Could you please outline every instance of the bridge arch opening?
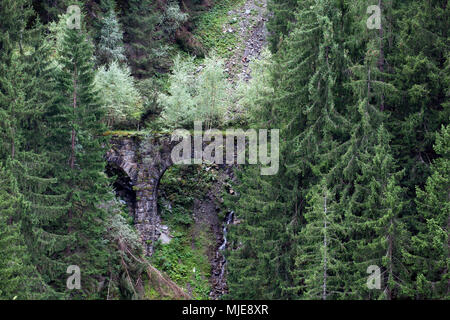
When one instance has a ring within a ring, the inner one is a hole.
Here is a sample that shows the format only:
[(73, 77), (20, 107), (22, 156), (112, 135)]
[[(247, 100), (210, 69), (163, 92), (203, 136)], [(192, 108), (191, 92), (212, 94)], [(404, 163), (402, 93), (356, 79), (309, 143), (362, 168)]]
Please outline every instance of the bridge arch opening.
[(105, 170), (107, 176), (111, 178), (115, 177), (113, 184), (113, 188), (116, 195), (120, 202), (128, 207), (129, 215), (134, 219), (135, 212), (137, 199), (136, 192), (133, 187), (133, 184), (130, 177), (128, 176), (122, 168), (113, 163), (108, 163)]
[[(225, 177), (223, 168), (215, 165), (171, 165), (161, 176), (158, 189), (158, 214), (161, 219), (161, 233), (160, 240), (165, 237), (164, 232), (168, 231), (170, 239), (169, 243), (161, 241), (156, 245), (152, 258), (155, 262), (155, 265), (170, 274), (181, 268), (190, 270), (190, 279), (180, 285), (188, 289), (190, 294), (197, 296), (196, 292), (203, 291), (207, 288), (207, 294), (203, 298), (217, 298), (227, 292), (226, 281), (223, 275), (225, 259), (220, 247), (224, 245), (223, 223), (226, 213), (221, 211), (225, 208), (220, 204), (221, 199), (222, 181)], [(185, 257), (182, 261), (164, 261), (170, 252), (176, 249), (178, 255)], [(167, 269), (164, 269), (164, 263), (167, 263)]]

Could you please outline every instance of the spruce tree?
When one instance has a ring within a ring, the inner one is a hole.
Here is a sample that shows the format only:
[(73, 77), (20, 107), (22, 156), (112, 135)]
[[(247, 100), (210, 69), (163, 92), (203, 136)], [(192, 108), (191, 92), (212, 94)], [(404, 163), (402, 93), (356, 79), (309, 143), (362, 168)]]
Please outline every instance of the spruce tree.
[(321, 183), (311, 189), (307, 199), (308, 205), (305, 211), (305, 215), (306, 224), (302, 229), (297, 239), (298, 247), (295, 269), (293, 271), (299, 283), (295, 288), (299, 292), (302, 299), (323, 300), (345, 298), (345, 293), (346, 283), (349, 279), (348, 274), (348, 264), (345, 258), (345, 247), (343, 241), (345, 237), (348, 226), (344, 224), (343, 219), (335, 209), (334, 198), (327, 189), (325, 178)]
[(450, 147), (449, 143), (450, 139), (450, 126), (446, 125), (437, 136), (435, 147), (435, 152), (442, 157), (435, 160), (431, 168), (432, 175), (428, 178), (424, 189), (417, 187), (417, 204), (420, 222), (419, 227), (419, 233), (412, 238), (412, 250), (406, 254), (408, 261), (412, 266), (415, 276), (411, 285), (411, 294), (414, 298), (425, 299), (447, 299), (450, 297), (449, 274), (450, 260), (449, 249), (450, 201), (449, 184), (450, 186)]
[[(357, 162), (360, 169), (355, 180), (351, 197), (344, 199), (342, 205), (345, 211), (346, 224), (353, 226), (346, 246), (352, 257), (353, 265), (350, 271), (354, 277), (351, 285), (353, 297), (360, 299), (392, 299), (402, 297), (405, 291), (404, 287), (407, 271), (404, 266), (402, 252), (407, 248), (408, 236), (402, 217), (402, 211), (405, 204), (403, 197), (403, 191), (399, 184), (399, 180), (403, 172), (397, 172), (395, 162), (390, 152), (389, 144), (390, 136), (382, 124), (377, 131), (376, 142), (374, 146), (361, 155)], [(375, 266), (381, 269), (382, 278), (380, 292), (366, 286), (368, 276), (367, 271), (370, 266)]]
[[(344, 77), (336, 77), (335, 73), (342, 74), (346, 66), (346, 60), (342, 46), (340, 13), (346, 8), (336, 6), (336, 2), (324, 0), (303, 2), (299, 4), (298, 25), (276, 55), (270, 82), (273, 87), (274, 96), (267, 94), (268, 103), (263, 103), (265, 110), (257, 109), (262, 114), (254, 117), (261, 119), (258, 127), (280, 128), (282, 140), (280, 151), (282, 162), (278, 175), (271, 177), (258, 177), (251, 168), (243, 173), (240, 183), (246, 187), (235, 186), (239, 194), (239, 206), (235, 207), (236, 217), (244, 219), (237, 229), (231, 233), (235, 236), (240, 235), (236, 242), (242, 239), (239, 251), (231, 253), (230, 262), (230, 296), (235, 297), (245, 297), (245, 292), (253, 297), (290, 298), (299, 297), (304, 293), (297, 287), (302, 281), (300, 274), (294, 272), (296, 253), (303, 250), (297, 247), (298, 233), (304, 225), (305, 200), (311, 187), (321, 181), (323, 172), (330, 167), (336, 157), (333, 153), (339, 144), (347, 125), (345, 120), (339, 113), (348, 97), (337, 98), (343, 85)], [(255, 265), (248, 265), (241, 276), (237, 270), (250, 256), (255, 261)], [(264, 292), (245, 290), (251, 280), (256, 281), (251, 287), (263, 288)], [(270, 284), (265, 283), (266, 279), (272, 279)], [(253, 272), (259, 276), (250, 278)], [(320, 269), (321, 263), (315, 267)]]
[(295, 297), (291, 289), (293, 282), (291, 271), (294, 266), (294, 258), (292, 253), (291, 238), (299, 225), (299, 212), (291, 213), (291, 206), (294, 201), (291, 197), (291, 193), (286, 193), (286, 186), (279, 181), (277, 176), (260, 176), (260, 170), (257, 166), (247, 168), (244, 172), (238, 172), (238, 183), (235, 187), (237, 195), (227, 200), (227, 206), (234, 210), (239, 224), (231, 228), (229, 235), (232, 249), (227, 258), (227, 268), (228, 272), (227, 281), (229, 288), (228, 298), (237, 299), (291, 299)]
[[(448, 123), (449, 108), (444, 106), (448, 100), (448, 83), (442, 80), (448, 77), (448, 48), (450, 44), (448, 35), (450, 12), (447, 1), (415, 1), (393, 2), (394, 7), (392, 18), (396, 32), (395, 42), (396, 46), (394, 51), (385, 54), (390, 66), (395, 66), (395, 72), (390, 81), (399, 90), (397, 94), (387, 95), (386, 102), (394, 106), (391, 111), (392, 117), (388, 128), (394, 134), (393, 145), (393, 151), (401, 166), (407, 170), (402, 182), (407, 188), (408, 198), (414, 199), (416, 186), (423, 188), (430, 173), (429, 166), (436, 157), (433, 147), (436, 132), (440, 130), (441, 125)], [(412, 225), (417, 213), (413, 200), (408, 209)]]
[[(59, 260), (67, 266), (72, 265), (78, 265), (81, 269), (83, 276), (82, 294), (96, 294), (97, 282), (107, 266), (108, 252), (103, 237), (105, 229), (106, 212), (98, 207), (101, 203), (109, 198), (108, 179), (104, 173), (105, 164), (103, 156), (107, 141), (103, 135), (105, 128), (103, 123), (104, 111), (99, 102), (98, 95), (94, 87), (93, 47), (86, 37), (84, 29), (76, 29), (64, 28), (61, 48), (56, 91), (59, 100), (48, 110), (49, 124), (51, 131), (47, 142), (53, 165), (53, 172), (58, 180), (57, 191), (67, 194), (66, 203), (68, 207), (64, 215), (60, 216), (58, 220), (58, 231), (65, 234), (71, 241), (63, 244), (58, 254)], [(66, 285), (61, 281), (62, 275), (58, 279), (57, 286), (61, 289)]]
[(122, 5), (122, 22), (124, 29), (124, 38), (126, 46), (127, 57), (131, 67), (133, 76), (140, 79), (144, 78), (148, 78), (162, 71), (168, 70), (171, 62), (170, 51), (170, 43), (174, 40), (175, 32), (187, 19), (187, 14), (181, 12), (178, 2), (174, 1), (157, 2), (150, 0), (131, 0)]
[(5, 166), (0, 168), (0, 182), (2, 187), (0, 189), (0, 294), (0, 299), (35, 299), (56, 298), (58, 297), (52, 289), (46, 284), (34, 265), (27, 245), (23, 235), (22, 220), (25, 215), (30, 214), (31, 210), (29, 204), (20, 193), (17, 182), (14, 177), (11, 170), (11, 160)]
[(127, 6), (123, 9), (124, 14), (122, 18), (125, 33), (124, 38), (127, 45), (127, 57), (131, 67), (133, 75), (138, 78), (146, 78), (155, 73), (156, 70), (161, 67), (162, 60), (157, 58), (155, 54), (164, 46), (163, 35), (158, 28), (159, 23), (161, 23), (160, 12), (157, 8), (157, 4), (153, 1), (149, 0), (140, 1), (137, 0), (127, 1)]
[(268, 10), (270, 13), (272, 15), (267, 24), (268, 31), (270, 32), (269, 38), (270, 48), (271, 52), (275, 53), (277, 51), (283, 40), (289, 33), (293, 28), (295, 24), (295, 18), (296, 10), (298, 6), (297, 1), (293, 0), (268, 0)]

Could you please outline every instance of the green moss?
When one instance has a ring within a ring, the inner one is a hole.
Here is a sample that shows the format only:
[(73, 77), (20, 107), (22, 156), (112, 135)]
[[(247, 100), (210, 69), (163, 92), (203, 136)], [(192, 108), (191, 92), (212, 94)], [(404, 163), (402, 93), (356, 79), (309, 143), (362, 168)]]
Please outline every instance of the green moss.
[(126, 137), (130, 137), (139, 135), (143, 134), (143, 132), (137, 131), (128, 131), (121, 130), (117, 131), (108, 131), (103, 134), (105, 136), (111, 136)]

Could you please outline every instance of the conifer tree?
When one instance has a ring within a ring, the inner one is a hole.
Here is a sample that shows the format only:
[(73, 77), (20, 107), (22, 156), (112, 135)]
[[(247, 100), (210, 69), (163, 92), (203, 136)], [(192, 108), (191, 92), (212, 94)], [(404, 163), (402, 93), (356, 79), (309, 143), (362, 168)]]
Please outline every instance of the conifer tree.
[[(277, 55), (271, 82), (274, 88), (275, 98), (268, 94), (267, 98), (273, 102), (264, 105), (267, 110), (257, 110), (266, 116), (258, 125), (267, 127), (280, 128), (283, 141), (280, 150), (283, 163), (277, 176), (269, 177), (258, 177), (250, 170), (246, 171), (240, 181), (246, 187), (240, 191), (239, 205), (235, 210), (238, 220), (242, 214), (243, 222), (234, 232), (242, 237), (242, 250), (232, 254), (230, 261), (230, 269), (244, 264), (243, 260), (251, 255), (256, 262), (256, 267), (248, 265), (246, 274), (241, 277), (230, 275), (230, 296), (239, 291), (237, 297), (242, 297), (244, 284), (248, 284), (250, 274), (257, 267), (258, 281), (256, 286), (264, 288), (263, 297), (299, 297), (303, 293), (296, 287), (302, 280), (297, 273), (293, 272), (296, 252), (303, 249), (297, 247), (298, 233), (304, 223), (303, 217), (306, 197), (310, 188), (321, 180), (321, 172), (326, 172), (334, 158), (328, 155), (340, 143), (333, 138), (340, 136), (346, 125), (346, 121), (339, 113), (339, 109), (343, 107), (335, 96), (343, 83), (337, 83), (334, 73), (340, 73), (346, 65), (339, 34), (340, 27), (339, 12), (345, 9), (336, 7), (332, 0), (304, 1), (299, 7), (298, 25)], [(272, 279), (274, 287), (264, 283), (265, 279)], [(239, 284), (240, 288), (232, 289)]]
[(295, 24), (295, 18), (296, 10), (298, 6), (297, 1), (293, 0), (268, 0), (268, 9), (272, 16), (267, 23), (267, 27), (270, 33), (269, 39), (271, 52), (275, 53), (278, 49), (280, 45), (282, 40), (287, 36), (292, 29)]
[[(393, 117), (389, 124), (389, 130), (394, 134), (393, 145), (393, 151), (401, 166), (407, 170), (402, 182), (407, 188), (408, 198), (414, 199), (416, 186), (423, 188), (430, 173), (429, 166), (436, 156), (433, 147), (436, 132), (448, 122), (449, 112), (445, 106), (447, 99), (448, 84), (444, 81), (448, 74), (448, 59), (449, 35), (448, 37), (450, 11), (447, 1), (410, 1), (394, 2), (394, 11), (392, 15), (397, 36), (395, 51), (385, 54), (390, 66), (396, 66), (391, 82), (399, 90), (397, 94), (387, 95), (386, 103), (395, 105), (391, 112)], [(416, 213), (415, 202), (411, 202), (408, 210), (412, 220)]]
[[(72, 241), (64, 243), (59, 254), (59, 261), (67, 265), (78, 265), (82, 270), (84, 277), (83, 294), (95, 294), (98, 278), (104, 272), (108, 257), (108, 253), (105, 243), (102, 239), (105, 231), (104, 223), (106, 214), (98, 205), (109, 198), (108, 180), (103, 171), (105, 167), (103, 156), (104, 148), (107, 142), (103, 135), (105, 128), (103, 123), (104, 111), (99, 102), (98, 95), (94, 87), (93, 48), (87, 38), (84, 30), (65, 28), (59, 58), (60, 67), (57, 77), (57, 85), (58, 101), (47, 113), (51, 130), (48, 141), (53, 164), (53, 171), (58, 181), (57, 190), (67, 194), (66, 203), (68, 207), (64, 215), (59, 217), (58, 224), (59, 232), (66, 234)], [(61, 289), (66, 284), (61, 282), (57, 285)], [(61, 280), (61, 276), (56, 279)]]
[(298, 237), (298, 251), (296, 257), (296, 264), (293, 272), (300, 283), (295, 288), (301, 294), (301, 298), (308, 299), (323, 299), (321, 300), (345, 298), (345, 293), (346, 283), (349, 279), (348, 274), (348, 263), (345, 259), (345, 247), (343, 242), (348, 226), (344, 225), (343, 219), (335, 209), (334, 198), (326, 187), (325, 178), (320, 184), (312, 188), (308, 196), (308, 205), (305, 211), (305, 216), (306, 224), (302, 229)]
[(419, 226), (419, 233), (412, 238), (411, 252), (406, 253), (407, 258), (412, 267), (416, 276), (411, 285), (411, 296), (421, 299), (448, 299), (450, 294), (449, 277), (450, 258), (449, 253), (450, 199), (449, 187), (450, 183), (450, 147), (449, 143), (450, 139), (450, 126), (446, 125), (437, 136), (435, 147), (436, 152), (442, 157), (435, 160), (431, 168), (432, 174), (428, 179), (424, 190), (417, 188), (417, 203), (420, 221), (422, 222)]
[(286, 135), (290, 148), (290, 153), (285, 155), (290, 167), (303, 178), (302, 184), (307, 190), (310, 183), (314, 184), (320, 180), (320, 174), (326, 172), (337, 158), (337, 153), (341, 151), (340, 145), (347, 137), (350, 124), (341, 114), (345, 109), (347, 103), (352, 101), (343, 84), (347, 81), (343, 75), (349, 63), (345, 55), (344, 44), (339, 33), (341, 28), (340, 12), (346, 8), (336, 7), (333, 1), (322, 0), (306, 2), (302, 5), (297, 21), (302, 21), (292, 33), (285, 53), (279, 55), (283, 57), (279, 71), (275, 76), (280, 85), (275, 87), (277, 94), (276, 107), (286, 125)]
[[(48, 52), (46, 48), (41, 47), (40, 25), (38, 24), (30, 31), (24, 28), (33, 13), (28, 1), (4, 2), (0, 11), (0, 15), (4, 16), (6, 21), (10, 19), (16, 19), (16, 23), (10, 26), (10, 30), (5, 30), (2, 45), (4, 49), (0, 65), (0, 113), (2, 113), (2, 134), (1, 138), (2, 146), (6, 152), (0, 157), (0, 162), (7, 165), (9, 179), (7, 183), (14, 183), (14, 192), (21, 205), (16, 207), (15, 225), (10, 228), (23, 234), (17, 236), (20, 246), (26, 242), (27, 255), (40, 272), (44, 270), (49, 261), (43, 262), (42, 257), (44, 253), (52, 250), (48, 247), (42, 250), (39, 234), (46, 234), (48, 238), (54, 231), (50, 229), (43, 229), (40, 221), (55, 221), (54, 216), (64, 211), (64, 195), (56, 194), (48, 187), (55, 184), (55, 179), (51, 175), (51, 169), (44, 145), (46, 136), (46, 128), (43, 116), (46, 107), (51, 106), (52, 86), (49, 87)], [(11, 39), (8, 35), (11, 31), (15, 34)], [(18, 247), (18, 251), (23, 251), (25, 247)], [(9, 188), (6, 183), (4, 188)], [(47, 280), (44, 275), (42, 279)]]
[(293, 249), (290, 245), (291, 239), (299, 224), (299, 212), (291, 213), (291, 206), (294, 200), (291, 193), (286, 193), (286, 186), (281, 183), (276, 176), (260, 176), (260, 169), (256, 166), (250, 166), (243, 172), (238, 173), (239, 184), (235, 186), (237, 195), (228, 199), (227, 205), (235, 211), (239, 224), (231, 229), (229, 237), (233, 249), (229, 254), (227, 266), (228, 273), (227, 280), (229, 288), (229, 297), (233, 299), (287, 299), (295, 297), (291, 289), (293, 282), (291, 271), (294, 265)]
[[(358, 62), (350, 68), (353, 79), (348, 84), (354, 98), (353, 105), (349, 105), (346, 113), (351, 125), (350, 138), (339, 147), (343, 150), (338, 160), (327, 174), (328, 185), (337, 195), (336, 211), (344, 218), (344, 223), (349, 229), (349, 235), (343, 244), (348, 254), (344, 259), (349, 263), (348, 274), (354, 276), (353, 280), (347, 280), (348, 287), (346, 291), (352, 298), (392, 298), (401, 295), (405, 278), (405, 270), (401, 268), (402, 262), (401, 249), (406, 243), (407, 236), (401, 216), (404, 204), (402, 190), (399, 185), (400, 174), (395, 172), (395, 161), (389, 148), (390, 136), (383, 124), (387, 118), (383, 111), (386, 109), (385, 95), (395, 93), (395, 87), (384, 80), (386, 76), (384, 69), (385, 60), (384, 43), (386, 39), (386, 32), (367, 29), (365, 12), (365, 2), (355, 2), (351, 12), (355, 12), (349, 29), (355, 31), (355, 40), (349, 41), (349, 47), (353, 52), (353, 59)], [(367, 289), (366, 282), (368, 276), (365, 272), (371, 264), (383, 268), (384, 286), (381, 294)], [(382, 28), (386, 26), (382, 19)]]
[(100, 64), (104, 64), (108, 65), (114, 61), (121, 62), (125, 62), (125, 53), (123, 45), (123, 32), (122, 32), (118, 22), (117, 17), (114, 11), (110, 10), (103, 19), (102, 23), (103, 23), (101, 30), (100, 39), (98, 44), (97, 55)]
[(44, 23), (47, 23), (58, 20), (59, 15), (65, 13), (68, 7), (69, 6), (74, 4), (74, 1), (68, 0), (61, 0), (57, 1), (49, 0), (44, 0), (40, 1), (33, 1), (34, 8), (39, 15), (41, 19)]
[[(376, 142), (371, 142), (372, 147), (367, 148), (366, 152), (362, 153), (356, 161), (357, 171), (352, 193), (344, 193), (340, 206), (345, 213), (346, 225), (351, 226), (348, 243), (344, 244), (351, 255), (347, 260), (353, 262), (353, 266), (349, 270), (354, 277), (350, 284), (352, 297), (359, 299), (371, 299), (375, 298), (392, 299), (401, 297), (405, 292), (406, 271), (403, 262), (403, 251), (407, 246), (408, 235), (401, 215), (404, 205), (402, 188), (398, 186), (402, 172), (395, 172), (395, 163), (389, 149), (389, 135), (382, 124), (376, 134)], [(380, 292), (366, 286), (368, 276), (366, 272), (371, 265), (381, 269), (382, 278)]]
[(181, 13), (178, 3), (170, 1), (164, 3), (160, 3), (149, 0), (133, 0), (128, 2), (123, 9), (123, 15), (122, 20), (124, 27), (124, 38), (127, 45), (127, 56), (134, 76), (140, 79), (147, 78), (152, 75), (161, 70), (167, 70), (170, 65), (170, 58), (168, 50), (168, 42), (173, 36), (180, 23), (186, 21), (188, 15)]
[(24, 101), (24, 91), (22, 93), (20, 84), (23, 83), (20, 78), (23, 67), (17, 53), (18, 50), (23, 51), (23, 40), (26, 24), (31, 14), (27, 0), (20, 1), (8, 0), (3, 2), (0, 11), (0, 19), (2, 19), (0, 41), (0, 135), (2, 144), (1, 158), (9, 157), (13, 159), (16, 155), (20, 142), (19, 122), (26, 107)]
[(57, 296), (53, 291), (44, 281), (33, 264), (26, 242), (22, 234), (22, 222), (23, 216), (30, 213), (30, 206), (20, 193), (17, 182), (9, 168), (12, 166), (9, 160), (5, 167), (0, 168), (0, 249), (0, 299), (35, 299), (56, 298)]

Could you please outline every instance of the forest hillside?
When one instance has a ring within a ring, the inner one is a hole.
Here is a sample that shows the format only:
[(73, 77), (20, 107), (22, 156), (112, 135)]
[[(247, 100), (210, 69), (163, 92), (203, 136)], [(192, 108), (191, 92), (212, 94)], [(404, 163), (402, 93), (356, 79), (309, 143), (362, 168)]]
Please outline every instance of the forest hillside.
[(450, 52), (448, 0), (91, 0), (0, 0), (0, 300), (131, 300), (403, 300), (450, 299)]

